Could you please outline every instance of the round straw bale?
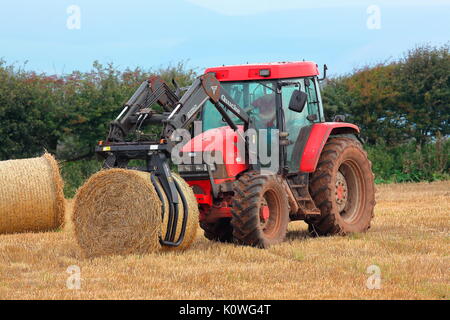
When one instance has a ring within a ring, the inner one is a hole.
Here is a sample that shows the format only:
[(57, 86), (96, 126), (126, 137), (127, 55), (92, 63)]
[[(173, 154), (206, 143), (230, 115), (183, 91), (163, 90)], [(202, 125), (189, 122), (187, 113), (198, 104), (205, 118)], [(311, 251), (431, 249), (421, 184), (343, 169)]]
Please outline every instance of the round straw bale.
[(61, 178), (58, 165), (55, 159), (50, 154), (46, 153), (41, 157), (37, 158), (4, 161), (0, 162), (0, 176), (2, 180), (0, 187), (0, 234), (10, 233), (48, 231), (62, 227), (64, 221), (65, 203), (63, 191), (63, 182)]
[[(151, 181), (149, 173), (132, 170), (118, 169), (110, 169), (101, 171), (92, 176), (78, 191), (74, 200), (73, 218), (76, 238), (85, 255), (89, 257), (108, 255), (144, 254), (162, 249), (158, 238), (165, 230), (164, 225), (167, 224), (167, 213), (165, 217), (165, 224), (162, 220), (162, 204)], [(186, 183), (179, 176), (175, 176), (190, 203), (195, 200), (195, 207), (190, 208), (187, 229), (183, 243), (178, 248), (187, 248), (192, 242), (195, 237), (198, 223), (198, 208), (192, 191)], [(182, 218), (180, 216), (177, 231), (178, 236)], [(163, 199), (166, 203), (165, 208), (167, 208), (167, 199)]]
[(133, 170), (117, 169), (101, 170), (95, 174), (78, 190), (74, 200), (73, 216), (74, 230), (78, 243), (87, 257), (110, 255), (142, 254), (160, 249), (159, 240), (161, 217), (161, 205), (148, 174)]

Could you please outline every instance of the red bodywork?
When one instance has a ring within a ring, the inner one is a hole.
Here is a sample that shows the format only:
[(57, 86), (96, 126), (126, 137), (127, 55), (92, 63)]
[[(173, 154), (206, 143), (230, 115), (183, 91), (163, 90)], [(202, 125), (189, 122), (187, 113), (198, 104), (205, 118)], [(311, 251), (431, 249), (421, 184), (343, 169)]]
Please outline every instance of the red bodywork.
[[(318, 67), (316, 63), (308, 61), (301, 61), (299, 62), (284, 62), (261, 64), (253, 64), (228, 66), (209, 68), (205, 70), (205, 73), (214, 72), (216, 77), (220, 81), (234, 81), (257, 80), (293, 78), (312, 76), (319, 75)], [(270, 76), (260, 76), (260, 70), (270, 70)]]
[[(190, 140), (182, 147), (181, 152), (206, 152), (217, 151), (222, 154), (222, 159), (226, 169), (227, 175), (230, 179), (220, 179), (223, 180), (230, 180), (243, 171), (247, 169), (247, 166), (244, 161), (244, 155), (240, 153), (237, 146), (238, 139), (237, 132), (236, 132), (227, 126), (217, 128), (208, 130), (198, 135)], [(238, 130), (243, 133), (243, 126), (239, 125)]]
[[(244, 161), (244, 155), (239, 152), (237, 145), (238, 137), (236, 132), (227, 126), (217, 128), (208, 130), (198, 135), (189, 141), (182, 147), (181, 152), (198, 152), (205, 153), (213, 151), (219, 152), (219, 154), (222, 159), (226, 173), (226, 177), (219, 179), (214, 179), (214, 184), (218, 185), (228, 181), (234, 181), (236, 176), (248, 168)], [(194, 193), (200, 208), (200, 221), (227, 217), (231, 217), (230, 205), (231, 199), (226, 197), (218, 201), (212, 197), (212, 188), (210, 180), (186, 180), (190, 186), (202, 191), (201, 193)], [(243, 132), (243, 126), (238, 126), (238, 130)]]

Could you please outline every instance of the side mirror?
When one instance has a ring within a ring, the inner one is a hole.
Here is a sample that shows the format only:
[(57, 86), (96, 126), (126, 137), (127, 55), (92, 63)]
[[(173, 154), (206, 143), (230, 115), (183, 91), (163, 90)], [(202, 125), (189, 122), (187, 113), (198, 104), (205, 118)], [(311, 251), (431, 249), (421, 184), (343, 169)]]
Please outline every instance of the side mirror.
[(305, 92), (298, 90), (294, 90), (291, 97), (289, 104), (289, 109), (296, 112), (302, 112), (306, 104), (307, 100), (307, 95)]

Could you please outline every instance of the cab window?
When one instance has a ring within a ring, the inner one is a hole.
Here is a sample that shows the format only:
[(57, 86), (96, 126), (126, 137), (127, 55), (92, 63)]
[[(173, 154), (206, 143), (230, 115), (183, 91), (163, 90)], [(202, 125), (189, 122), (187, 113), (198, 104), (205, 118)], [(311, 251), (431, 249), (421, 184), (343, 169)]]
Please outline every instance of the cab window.
[[(276, 127), (276, 105), (275, 101), (276, 85), (274, 81), (244, 81), (242, 82), (222, 82), (221, 85), (230, 95), (237, 104), (241, 107), (255, 120), (255, 124), (257, 128), (265, 128)], [(211, 102), (207, 101), (202, 113), (203, 127), (203, 131), (227, 125), (220, 114)], [(237, 124), (243, 124), (230, 111), (226, 111), (230, 114), (231, 119)]]
[(305, 92), (307, 93), (308, 97), (307, 103), (308, 109), (308, 114), (317, 114), (317, 120), (314, 122), (320, 121), (320, 110), (319, 99), (317, 93), (316, 84), (315, 80), (312, 76), (311, 78), (306, 78), (305, 81)]

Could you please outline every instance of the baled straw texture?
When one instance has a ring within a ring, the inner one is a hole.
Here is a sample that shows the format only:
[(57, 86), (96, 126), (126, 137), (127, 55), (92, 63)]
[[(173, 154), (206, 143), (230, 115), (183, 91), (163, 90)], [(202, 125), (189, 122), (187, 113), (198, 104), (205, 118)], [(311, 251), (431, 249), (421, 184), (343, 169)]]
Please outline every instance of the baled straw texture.
[[(73, 219), (76, 238), (85, 255), (89, 257), (109, 255), (143, 254), (156, 251), (160, 249), (159, 237), (162, 229), (162, 211), (161, 202), (151, 182), (149, 173), (122, 169), (110, 169), (101, 171), (92, 176), (78, 191), (74, 200)], [(185, 248), (192, 243), (195, 236), (198, 220), (198, 209), (196, 204), (187, 227), (191, 229), (186, 232), (185, 242), (180, 247)], [(187, 197), (194, 197), (191, 189), (187, 186)], [(182, 188), (186, 188), (186, 183), (182, 180)], [(194, 228), (191, 218), (196, 222)]]
[(26, 232), (33, 232), (54, 230), (61, 227), (64, 221), (65, 202), (63, 191), (63, 182), (61, 178), (58, 165), (55, 159), (50, 154), (46, 153), (42, 157), (36, 158), (4, 161), (0, 162), (0, 175), (1, 179), (0, 190), (0, 234)]
[(137, 171), (121, 169), (102, 170), (95, 174), (78, 190), (74, 200), (73, 216), (74, 230), (78, 243), (87, 257), (110, 255), (143, 254), (159, 249), (159, 228), (161, 221), (161, 206), (157, 195), (149, 179), (145, 179), (144, 174)]

